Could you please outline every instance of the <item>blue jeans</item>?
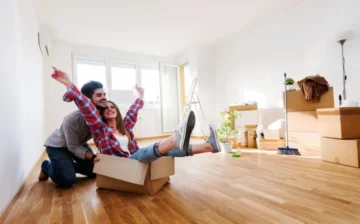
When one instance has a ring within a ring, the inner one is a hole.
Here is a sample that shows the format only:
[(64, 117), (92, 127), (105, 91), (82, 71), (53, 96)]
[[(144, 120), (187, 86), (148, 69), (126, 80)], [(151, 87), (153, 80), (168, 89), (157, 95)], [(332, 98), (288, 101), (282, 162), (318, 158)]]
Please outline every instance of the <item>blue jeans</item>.
[(141, 161), (142, 162), (146, 162), (148, 163), (153, 161), (163, 156), (180, 157), (192, 156), (193, 155), (191, 151), (183, 151), (178, 149), (174, 149), (170, 151), (166, 154), (165, 155), (161, 155), (157, 147), (158, 143), (155, 143), (143, 148), (141, 148), (135, 153), (129, 157), (129, 158)]
[[(76, 173), (82, 174), (91, 178), (95, 177), (97, 175), (93, 172), (94, 164), (89, 160), (84, 160), (77, 157), (66, 148), (59, 148), (47, 147), (46, 150), (49, 157), (50, 161), (46, 160), (42, 162), (41, 168), (43, 172), (51, 178), (53, 182), (55, 182), (58, 186), (63, 187), (71, 187), (76, 181)], [(92, 151), (88, 145), (83, 145), (87, 148)]]

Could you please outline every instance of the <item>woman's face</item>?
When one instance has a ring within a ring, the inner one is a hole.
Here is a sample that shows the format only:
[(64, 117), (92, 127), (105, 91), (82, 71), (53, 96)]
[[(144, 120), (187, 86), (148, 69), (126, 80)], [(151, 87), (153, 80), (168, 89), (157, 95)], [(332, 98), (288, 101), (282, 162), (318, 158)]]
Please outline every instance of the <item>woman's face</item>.
[(106, 120), (112, 119), (116, 119), (117, 115), (117, 112), (114, 105), (112, 103), (108, 102), (107, 103), (107, 108), (105, 110), (103, 115)]

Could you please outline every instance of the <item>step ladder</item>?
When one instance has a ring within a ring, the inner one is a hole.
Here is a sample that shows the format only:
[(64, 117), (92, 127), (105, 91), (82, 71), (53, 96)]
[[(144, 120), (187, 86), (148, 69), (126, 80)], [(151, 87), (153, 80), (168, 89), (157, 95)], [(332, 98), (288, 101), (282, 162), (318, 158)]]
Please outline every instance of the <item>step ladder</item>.
[(200, 119), (197, 117), (196, 121), (200, 121), (200, 126), (203, 138), (206, 139), (205, 131), (204, 130), (204, 126), (206, 122), (205, 116), (203, 110), (200, 100), (199, 96), (198, 95), (195, 91), (197, 84), (198, 77), (195, 77), (192, 82), (189, 92), (188, 96), (187, 97), (185, 106), (183, 110), (182, 117), (184, 119), (187, 113), (193, 109), (192, 107), (194, 104), (194, 109), (193, 111), (197, 114), (195, 115), (200, 116)]

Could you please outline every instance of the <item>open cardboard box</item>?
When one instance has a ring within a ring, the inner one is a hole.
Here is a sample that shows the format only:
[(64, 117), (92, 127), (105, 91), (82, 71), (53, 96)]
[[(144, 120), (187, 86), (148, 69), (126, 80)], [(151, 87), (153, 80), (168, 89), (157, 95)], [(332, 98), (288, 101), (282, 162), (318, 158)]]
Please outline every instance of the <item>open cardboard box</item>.
[[(291, 91), (287, 91), (287, 111), (316, 111), (316, 109), (323, 108), (333, 108), (334, 106), (334, 96), (333, 87), (329, 87), (328, 91), (321, 95), (320, 100), (319, 102), (307, 101), (302, 91), (301, 90)], [(283, 101), (285, 105), (285, 92), (283, 92)]]
[(143, 193), (151, 195), (155, 194), (163, 188), (163, 186), (167, 184), (170, 178), (168, 177), (175, 174), (175, 166), (173, 157), (162, 157), (150, 163), (144, 163), (133, 159), (114, 156), (99, 154), (98, 157), (101, 160), (95, 164), (93, 172), (97, 174), (96, 181), (96, 186), (99, 188), (139, 193)]

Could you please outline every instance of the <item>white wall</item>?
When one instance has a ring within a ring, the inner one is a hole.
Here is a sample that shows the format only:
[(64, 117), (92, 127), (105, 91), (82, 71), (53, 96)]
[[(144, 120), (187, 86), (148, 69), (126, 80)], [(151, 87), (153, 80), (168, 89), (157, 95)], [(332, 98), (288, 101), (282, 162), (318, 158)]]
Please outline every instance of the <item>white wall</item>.
[(0, 87), (1, 102), (0, 131), (0, 140), (1, 144), (0, 151), (0, 175), (1, 179), (0, 186), (0, 211), (2, 211), (15, 194), (44, 149), (43, 144), (43, 88), (42, 57), (37, 44), (37, 39), (38, 23), (33, 8), (31, 0), (4, 0), (0, 2), (0, 28), (3, 32), (0, 36), (0, 74), (1, 78)]
[[(317, 74), (324, 76), (335, 89), (335, 102), (338, 103), (338, 95), (342, 90), (342, 70), (340, 45), (336, 42), (340, 33), (354, 27), (360, 33), (360, 15), (358, 11), (360, 7), (360, 1), (356, 0), (307, 0), (296, 7), (280, 15), (267, 23), (247, 31), (235, 34), (221, 41), (216, 48), (216, 68), (217, 108), (221, 109), (233, 102), (241, 102), (250, 98), (245, 95), (244, 90), (251, 90), (248, 95), (256, 96), (259, 100), (259, 106), (265, 108), (281, 106), (283, 86), (283, 73), (287, 72), (288, 76), (292, 77), (297, 81), (307, 76)], [(346, 68), (348, 76), (348, 97), (360, 101), (360, 91), (357, 85), (360, 81), (360, 65), (357, 61), (360, 57), (360, 38), (356, 36), (356, 40), (349, 40), (345, 45)]]
[[(107, 49), (94, 47), (77, 45), (55, 40), (53, 42), (52, 55), (44, 60), (44, 68), (45, 100), (45, 138), (54, 131), (54, 130), (60, 126), (65, 115), (76, 109), (75, 103), (67, 103), (62, 101), (62, 97), (65, 91), (65, 88), (50, 77), (53, 65), (67, 72), (71, 76), (73, 75), (72, 66), (72, 54), (109, 60), (127, 61), (135, 64), (159, 62), (173, 64), (175, 63), (170, 59), (155, 56)], [(145, 137), (161, 135), (161, 117), (160, 110), (146, 109), (140, 111), (138, 124), (139, 124), (143, 127), (141, 131), (136, 133), (138, 137), (147, 136)], [(125, 113), (128, 108), (120, 108), (122, 113)]]

